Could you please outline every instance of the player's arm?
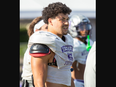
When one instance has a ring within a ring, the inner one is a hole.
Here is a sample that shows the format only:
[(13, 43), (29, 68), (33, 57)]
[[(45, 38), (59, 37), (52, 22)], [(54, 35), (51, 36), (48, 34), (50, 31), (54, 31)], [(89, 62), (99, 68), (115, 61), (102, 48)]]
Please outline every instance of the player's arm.
[(71, 73), (72, 79), (76, 79), (76, 73), (77, 69), (76, 71), (77, 67), (76, 68), (77, 61), (74, 61), (71, 67), (72, 69), (73, 67), (73, 71)]
[[(84, 69), (85, 70), (85, 64), (82, 64), (78, 62), (78, 64), (77, 64), (77, 61), (74, 61), (71, 67), (70, 67), (73, 68), (73, 71), (71, 72), (71, 75), (72, 75), (72, 79), (77, 79), (78, 78), (78, 79), (82, 79), (83, 80)], [(79, 65), (77, 66), (77, 65)]]
[(45, 87), (45, 83), (47, 72), (47, 60), (45, 58), (47, 57), (40, 57), (36, 58), (32, 57), (31, 60), (31, 66), (34, 80), (34, 83), (35, 87)]
[(73, 68), (73, 71), (71, 73), (71, 78), (72, 76), (71, 83), (71, 87), (83, 87), (84, 84), (83, 79), (84, 72), (85, 66), (85, 64), (82, 64), (76, 61), (74, 61), (71, 68)]
[(34, 83), (35, 87), (45, 87), (45, 83), (47, 75), (47, 65), (51, 55), (50, 50), (46, 45), (36, 44), (35, 44), (31, 46), (30, 51), (30, 55), (32, 56), (31, 61), (31, 66), (33, 75)]
[(85, 64), (78, 63), (78, 65), (76, 73), (76, 78), (83, 80), (84, 80), (83, 77), (84, 79), (83, 75), (84, 76)]
[(76, 79), (76, 73), (77, 69), (76, 71), (77, 67), (76, 68), (77, 61), (74, 61), (71, 67), (72, 69), (73, 67), (73, 71), (71, 73), (71, 87), (75, 87), (74, 84), (74, 79)]

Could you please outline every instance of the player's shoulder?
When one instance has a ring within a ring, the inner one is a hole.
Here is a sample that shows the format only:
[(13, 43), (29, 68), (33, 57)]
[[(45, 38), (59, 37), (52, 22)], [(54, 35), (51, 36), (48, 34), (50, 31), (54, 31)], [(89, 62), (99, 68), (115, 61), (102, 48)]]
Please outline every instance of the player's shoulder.
[[(94, 40), (90, 39), (90, 45), (92, 46), (94, 42), (92, 41)], [(88, 43), (87, 39), (86, 40)]]
[(73, 45), (73, 39), (71, 35), (69, 34), (65, 35), (64, 34), (65, 39), (65, 43), (67, 43), (71, 45)]
[(90, 45), (92, 46), (94, 42), (92, 42), (94, 41), (90, 39)]
[(72, 39), (73, 40), (72, 36), (69, 34), (65, 35), (63, 35), (69, 39)]
[(29, 53), (31, 56), (36, 57), (40, 57), (45, 56), (49, 54), (50, 54), (50, 50), (48, 46), (43, 44), (35, 43), (31, 46)]
[(82, 42), (75, 38), (73, 38), (73, 42), (74, 46), (80, 46)]
[(34, 38), (38, 36), (41, 37), (42, 35), (46, 35), (47, 32), (45, 31), (38, 31), (34, 33), (30, 36), (30, 38)]
[(63, 36), (67, 39), (66, 40), (74, 41), (73, 40), (73, 39), (71, 35), (69, 34), (67, 34)]
[(51, 42), (55, 41), (55, 37), (53, 35), (46, 31), (38, 31), (36, 32), (30, 36), (29, 40), (29, 44), (31, 42), (36, 43), (49, 42), (53, 43)]

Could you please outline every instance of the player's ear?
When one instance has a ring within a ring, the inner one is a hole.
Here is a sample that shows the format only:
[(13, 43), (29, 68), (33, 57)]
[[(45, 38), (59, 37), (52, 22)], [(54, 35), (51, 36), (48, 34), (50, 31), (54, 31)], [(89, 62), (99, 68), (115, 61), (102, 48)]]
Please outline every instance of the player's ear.
[(39, 29), (36, 29), (35, 32), (39, 31)]
[(53, 19), (51, 18), (49, 18), (48, 21), (49, 24), (53, 26)]

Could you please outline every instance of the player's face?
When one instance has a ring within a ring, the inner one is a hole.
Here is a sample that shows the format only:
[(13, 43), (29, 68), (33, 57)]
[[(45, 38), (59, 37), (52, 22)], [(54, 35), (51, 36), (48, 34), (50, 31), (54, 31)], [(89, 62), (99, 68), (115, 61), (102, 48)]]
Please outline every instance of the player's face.
[(57, 35), (66, 35), (68, 32), (68, 28), (69, 24), (68, 21), (69, 19), (68, 14), (64, 15), (63, 13), (59, 13), (57, 17), (56, 15), (56, 18), (55, 18), (53, 23), (55, 31), (56, 31)]
[(84, 22), (86, 23), (80, 23), (78, 26), (78, 32), (79, 30), (82, 37), (86, 37), (88, 35), (90, 28), (91, 30), (91, 25), (92, 24), (88, 23)]
[(86, 37), (87, 36), (89, 31), (85, 29), (82, 31), (80, 31), (81, 36)]

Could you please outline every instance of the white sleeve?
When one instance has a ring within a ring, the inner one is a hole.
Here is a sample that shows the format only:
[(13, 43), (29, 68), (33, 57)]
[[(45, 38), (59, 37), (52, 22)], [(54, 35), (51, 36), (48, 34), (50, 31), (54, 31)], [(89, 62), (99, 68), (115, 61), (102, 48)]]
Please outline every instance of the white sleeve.
[(26, 64), (30, 63), (31, 61), (31, 56), (29, 54), (29, 49), (28, 47), (24, 55), (24, 60)]

